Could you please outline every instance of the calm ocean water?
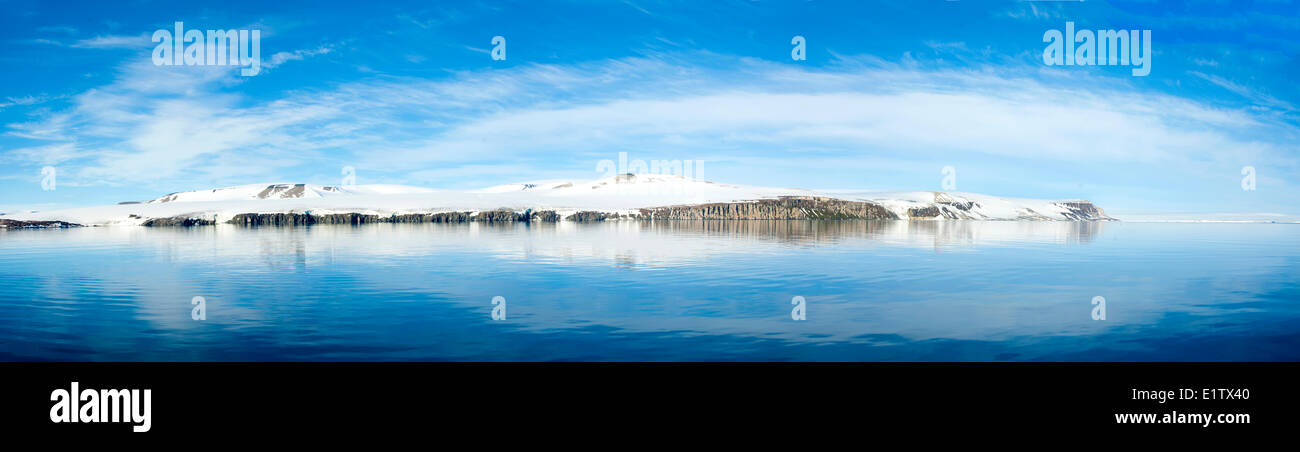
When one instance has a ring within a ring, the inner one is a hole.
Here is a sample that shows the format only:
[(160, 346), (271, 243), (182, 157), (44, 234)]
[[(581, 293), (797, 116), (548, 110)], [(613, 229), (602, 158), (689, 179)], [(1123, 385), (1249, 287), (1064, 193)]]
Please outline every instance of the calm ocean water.
[[(0, 360), (179, 361), (242, 360), (561, 360), (1109, 361), (1300, 360), (1300, 224), (1203, 224), (855, 221), (837, 222), (715, 222), (498, 225), (384, 225), (246, 229), (232, 226), (181, 228), (95, 228), (0, 231)], [(806, 321), (791, 320), (792, 297), (806, 299)], [(192, 298), (206, 299), (206, 320), (191, 319)], [(507, 318), (493, 321), (491, 299), (504, 297)], [(1092, 299), (1106, 299), (1106, 320), (1094, 320)]]

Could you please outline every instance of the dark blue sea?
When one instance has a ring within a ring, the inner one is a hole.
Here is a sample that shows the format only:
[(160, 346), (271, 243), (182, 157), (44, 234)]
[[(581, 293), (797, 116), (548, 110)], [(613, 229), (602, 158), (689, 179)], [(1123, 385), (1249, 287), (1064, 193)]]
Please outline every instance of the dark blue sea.
[[(1300, 361), (1300, 224), (993, 222), (959, 221), (717, 221), (707, 222), (317, 226), (292, 228), (217, 226), (186, 228), (105, 227), (50, 230), (0, 230), (0, 361), (393, 361), (397, 360), (528, 361)], [(195, 296), (202, 299), (203, 319), (195, 320)]]

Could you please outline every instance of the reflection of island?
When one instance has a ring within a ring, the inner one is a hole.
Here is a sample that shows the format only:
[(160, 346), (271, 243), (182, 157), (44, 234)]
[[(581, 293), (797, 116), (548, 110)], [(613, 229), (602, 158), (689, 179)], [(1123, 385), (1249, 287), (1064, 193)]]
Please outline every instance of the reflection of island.
[[(223, 325), (256, 325), (280, 335), (288, 311), (298, 316), (398, 308), (422, 312), (419, 304), (388, 303), (388, 298), (443, 303), (476, 315), (493, 295), (503, 294), (512, 302), (512, 330), (563, 336), (590, 325), (613, 328), (624, 334), (716, 334), (800, 343), (833, 341), (877, 346), (886, 335), (896, 342), (937, 339), (987, 340), (1015, 327), (1016, 334), (1077, 333), (1073, 318), (1044, 315), (1029, 329), (1004, 312), (1010, 307), (1033, 314), (1071, 300), (1061, 295), (1044, 296), (1040, 286), (999, 286), (999, 290), (968, 290), (956, 298), (943, 290), (970, 285), (996, 284), (998, 273), (967, 266), (990, 262), (1014, 267), (1021, 257), (1033, 260), (1061, 254), (1084, 256), (1096, 252), (1087, 245), (1106, 228), (1125, 225), (1085, 222), (942, 221), (625, 221), (603, 222), (322, 225), (306, 227), (245, 227), (230, 225), (190, 228), (105, 227), (3, 232), (6, 245), (17, 249), (130, 250), (130, 256), (164, 256), (150, 271), (107, 272), (95, 286), (110, 288), (105, 295), (138, 293), (136, 315), (163, 330), (191, 331), (201, 327), (187, 317), (190, 298), (199, 294), (224, 307)], [(816, 337), (808, 336), (804, 325), (788, 322), (788, 301), (795, 294), (817, 302)], [(1026, 248), (1010, 257), (988, 250)], [(285, 288), (276, 281), (304, 281), (301, 287)], [(1058, 248), (1075, 248), (1069, 253), (1041, 252)], [(325, 293), (340, 284), (348, 290)]]
[[(621, 221), (586, 223), (500, 223), (321, 225), (306, 227), (247, 227), (224, 225), (196, 228), (80, 228), (63, 230), (61, 240), (71, 241), (122, 240), (161, 247), (175, 260), (197, 252), (221, 256), (229, 261), (255, 260), (267, 265), (284, 264), (289, 256), (296, 267), (328, 263), (335, 254), (390, 256), (418, 255), (446, 248), (464, 248), (516, 258), (605, 259), (621, 262), (624, 266), (668, 264), (696, 259), (710, 253), (747, 252), (766, 247), (847, 247), (900, 246), (912, 248), (951, 248), (1007, 243), (1088, 244), (1103, 232), (1106, 222), (1071, 222), (876, 220), (798, 221), (770, 220), (672, 221)], [(39, 237), (10, 233), (7, 240)]]
[(724, 236), (734, 238), (751, 238), (773, 240), (794, 244), (819, 245), (832, 244), (848, 239), (865, 239), (912, 245), (929, 243), (937, 247), (966, 244), (974, 245), (986, 241), (994, 242), (1007, 240), (1070, 243), (1087, 243), (1100, 233), (1105, 223), (1088, 221), (1070, 222), (983, 222), (961, 221), (785, 221), (735, 220), (731, 221), (679, 221), (655, 222), (648, 225), (651, 230)]
[[(301, 269), (333, 263), (335, 256), (382, 260), (411, 256), (431, 256), (451, 250), (482, 252), (511, 260), (559, 263), (597, 260), (623, 267), (660, 267), (700, 261), (711, 255), (758, 252), (779, 252), (782, 247), (830, 247), (848, 250), (883, 246), (947, 249), (1005, 244), (1088, 244), (1098, 237), (1106, 226), (1106, 222), (1053, 222), (930, 220), (841, 220), (829, 221), (726, 220), (672, 221), (618, 221), (587, 223), (568, 222), (417, 224), (318, 225), (306, 227), (248, 227), (225, 225), (191, 228), (78, 228), (53, 231), (71, 246), (84, 242), (88, 247), (125, 240), (134, 246), (157, 247), (173, 260), (216, 258), (227, 264), (280, 269)], [(10, 231), (6, 241), (40, 240), (43, 233)]]

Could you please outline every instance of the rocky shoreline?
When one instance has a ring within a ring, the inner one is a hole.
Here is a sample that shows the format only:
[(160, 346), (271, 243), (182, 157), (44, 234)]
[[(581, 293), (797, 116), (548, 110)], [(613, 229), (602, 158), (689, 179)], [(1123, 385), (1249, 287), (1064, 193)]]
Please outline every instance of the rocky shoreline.
[[(519, 211), (508, 209), (415, 213), (384, 215), (357, 213), (313, 213), (309, 211), (281, 213), (242, 213), (220, 223), (252, 227), (261, 226), (358, 225), (381, 223), (450, 223), (559, 222), (598, 222), (614, 220), (648, 221), (759, 220), (987, 220), (972, 210), (980, 206), (978, 202), (937, 200), (930, 206), (909, 209), (904, 217), (892, 212), (883, 205), (867, 201), (853, 201), (817, 196), (783, 196), (777, 198), (735, 202), (725, 202), (645, 208), (620, 212), (590, 210), (562, 213), (548, 209)], [(1087, 200), (1056, 203), (1067, 211), (1063, 214), (1069, 221), (1114, 221), (1101, 210)], [(140, 225), (150, 227), (187, 227), (215, 225), (219, 220), (192, 215), (145, 219)], [(82, 225), (60, 221), (27, 221), (0, 219), (0, 227), (9, 229), (78, 227)], [(1027, 209), (1017, 220), (1041, 221), (1052, 219)]]
[(26, 221), (6, 219), (0, 219), (0, 229), (35, 229), (58, 228), (83, 227), (83, 225), (59, 221)]
[[(564, 216), (553, 210), (525, 210), (521, 212), (505, 209), (475, 212), (469, 211), (438, 212), (382, 216), (373, 214), (347, 213), (314, 214), (307, 212), (240, 214), (223, 223), (247, 226), (300, 226), (320, 224), (339, 224), (356, 225), (380, 223), (555, 222), (561, 221), (584, 222), (600, 222), (610, 220), (861, 220), (900, 219), (885, 208), (875, 203), (816, 197), (793, 197), (732, 203), (717, 203), (649, 208), (630, 213), (595, 211), (578, 211)], [(144, 226), (198, 226), (215, 224), (214, 220), (182, 216), (147, 220)]]
[(172, 193), (153, 200), (6, 215), (0, 213), (0, 228), (21, 228), (130, 225), (153, 227), (188, 227), (227, 224), (247, 226), (359, 225), (377, 223), (497, 223), (641, 221), (766, 220), (926, 220), (1053, 221), (1114, 221), (1101, 209), (1087, 200), (1048, 200), (930, 191), (816, 191), (804, 189), (734, 185), (661, 174), (623, 174), (586, 182), (560, 181), (499, 185), (471, 191), (436, 190), (422, 187), (391, 185), (326, 186), (300, 183), (252, 184)]
[[(639, 209), (634, 212), (579, 211), (563, 215), (554, 210), (532, 210), (517, 211), (508, 209), (397, 214), (387, 216), (357, 213), (339, 213), (317, 214), (306, 212), (239, 214), (222, 223), (246, 226), (302, 226), (322, 224), (337, 225), (355, 225), (385, 223), (445, 223), (560, 222), (599, 222), (613, 220), (654, 221), (693, 220), (831, 220), (980, 219), (961, 214), (978, 205), (974, 203), (942, 203), (936, 206), (909, 210), (909, 217), (901, 218), (879, 204), (863, 201), (851, 201), (822, 197), (787, 196), (774, 199), (738, 202), (672, 206)], [(153, 227), (191, 227), (217, 224), (213, 219), (179, 216), (178, 217), (149, 219), (142, 225)], [(1090, 202), (1069, 202), (1071, 220), (1078, 221), (1113, 221)], [(1029, 212), (1023, 220), (1045, 220)]]

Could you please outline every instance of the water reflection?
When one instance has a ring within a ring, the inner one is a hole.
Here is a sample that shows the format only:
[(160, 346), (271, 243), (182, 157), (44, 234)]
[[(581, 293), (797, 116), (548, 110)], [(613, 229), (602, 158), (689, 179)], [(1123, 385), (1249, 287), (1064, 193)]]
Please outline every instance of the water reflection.
[(650, 231), (735, 238), (771, 240), (800, 245), (825, 245), (838, 243), (847, 239), (866, 239), (902, 244), (942, 247), (957, 245), (975, 245), (983, 242), (1006, 241), (1022, 242), (1087, 243), (1100, 234), (1104, 226), (1104, 222), (983, 222), (961, 221), (792, 221), (736, 220), (732, 221), (678, 221), (631, 224), (638, 230), (646, 228)]
[[(1022, 222), (908, 221), (680, 221), (672, 222), (323, 226), (292, 228), (91, 228), (51, 231), (0, 231), (0, 359), (259, 359), (688, 360), (737, 359), (770, 360), (1298, 359), (1300, 290), (1294, 277), (1300, 265), (1300, 228), (1293, 225), (1224, 225)], [(1111, 303), (1107, 322), (1092, 321), (1090, 299), (1101, 294)], [(489, 317), (493, 295), (509, 299), (509, 321), (493, 322)], [(190, 297), (207, 297), (209, 321), (190, 320)], [(808, 299), (808, 321), (789, 319), (791, 296)]]
[(254, 259), (267, 269), (304, 269), (312, 265), (332, 263), (335, 255), (372, 256), (381, 259), (432, 254), (449, 249), (470, 249), (516, 260), (547, 259), (558, 262), (598, 259), (623, 267), (673, 265), (697, 261), (719, 253), (779, 252), (784, 247), (846, 247), (897, 246), (937, 250), (953, 250), (982, 246), (1022, 246), (1034, 244), (1088, 244), (1101, 234), (1105, 223), (1057, 222), (885, 221), (702, 221), (500, 224), (383, 224), (358, 226), (340, 225), (288, 228), (267, 227), (251, 228), (227, 225), (196, 228), (86, 228), (61, 231), (57, 242), (47, 243), (41, 231), (0, 231), (0, 238), (15, 246), (127, 247), (149, 249), (164, 254), (169, 262), (215, 258), (245, 266)]

